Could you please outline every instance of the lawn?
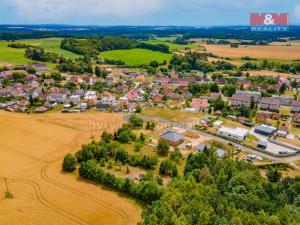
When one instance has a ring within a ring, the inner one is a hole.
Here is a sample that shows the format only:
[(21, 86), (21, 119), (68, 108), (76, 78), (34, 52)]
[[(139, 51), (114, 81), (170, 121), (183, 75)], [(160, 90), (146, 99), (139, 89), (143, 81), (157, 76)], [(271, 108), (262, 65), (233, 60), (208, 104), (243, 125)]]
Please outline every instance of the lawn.
[(159, 61), (157, 62), (161, 63), (165, 60), (170, 60), (172, 56), (171, 54), (167, 54), (155, 51), (153, 51), (145, 49), (132, 49), (128, 50), (113, 50), (100, 53), (100, 57), (105, 59), (120, 60), (124, 62), (128, 65), (132, 66), (144, 64), (147, 64), (154, 60)]

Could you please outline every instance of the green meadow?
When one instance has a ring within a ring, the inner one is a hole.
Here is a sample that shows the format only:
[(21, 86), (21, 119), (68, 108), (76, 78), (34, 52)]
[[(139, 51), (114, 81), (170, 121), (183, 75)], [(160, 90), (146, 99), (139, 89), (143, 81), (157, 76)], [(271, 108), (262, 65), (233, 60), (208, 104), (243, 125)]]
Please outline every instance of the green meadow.
[(44, 38), (46, 39), (41, 39), (23, 40), (19, 41), (19, 42), (27, 44), (34, 46), (40, 47), (44, 48), (46, 52), (49, 52), (59, 54), (72, 59), (78, 58), (81, 56), (66, 50), (60, 48), (60, 43), (61, 45), (62, 38)]
[(31, 61), (30, 59), (25, 58), (24, 54), (25, 50), (23, 49), (19, 49), (11, 48), (7, 47), (8, 42), (0, 42), (0, 63), (14, 64), (18, 65), (25, 64)]
[(177, 44), (170, 42), (174, 39), (160, 38), (158, 38), (156, 39), (151, 40), (147, 41), (143, 41), (146, 43), (155, 45), (159, 44), (163, 44), (169, 46), (170, 51), (180, 51), (186, 49), (184, 48), (196, 49), (203, 50), (205, 49), (201, 46), (199, 46), (192, 44), (184, 44), (186, 45)]
[(113, 50), (100, 53), (100, 57), (105, 59), (120, 60), (124, 62), (129, 66), (133, 66), (143, 64), (147, 64), (154, 60), (155, 60), (160, 63), (161, 63), (165, 60), (170, 60), (172, 56), (172, 54), (168, 54), (155, 51), (153, 51), (145, 49), (131, 49), (129, 50)]
[[(46, 38), (44, 39), (40, 39), (24, 40), (16, 41), (16, 43), (18, 42), (40, 47), (44, 48), (46, 52), (48, 52), (60, 54), (66, 57), (74, 59), (80, 57), (80, 56), (69, 51), (64, 50), (60, 48), (61, 38)], [(28, 63), (33, 61), (24, 56), (25, 50), (26, 49), (19, 49), (7, 47), (10, 42), (5, 41), (1, 41), (0, 44), (0, 63), (4, 63), (11, 64), (20, 65)], [(45, 63), (52, 68), (54, 68), (56, 64), (50, 63)]]

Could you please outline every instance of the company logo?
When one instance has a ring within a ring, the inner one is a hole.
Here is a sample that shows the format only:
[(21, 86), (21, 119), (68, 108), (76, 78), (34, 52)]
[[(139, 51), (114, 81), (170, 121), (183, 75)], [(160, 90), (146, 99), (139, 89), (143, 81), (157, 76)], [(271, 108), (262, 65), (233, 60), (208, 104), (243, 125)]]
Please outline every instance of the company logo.
[(275, 31), (280, 32), (289, 30), (289, 14), (287, 13), (279, 13), (281, 14), (273, 13), (260, 13), (262, 14), (256, 13), (251, 13), (250, 16), (250, 20), (251, 30), (254, 31)]

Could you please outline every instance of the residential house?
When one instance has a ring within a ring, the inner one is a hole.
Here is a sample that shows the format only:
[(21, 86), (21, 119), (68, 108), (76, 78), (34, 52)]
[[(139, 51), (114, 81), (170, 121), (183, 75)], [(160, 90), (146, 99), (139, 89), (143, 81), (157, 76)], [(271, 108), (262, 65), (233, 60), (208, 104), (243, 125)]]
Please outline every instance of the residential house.
[(237, 81), (237, 84), (241, 87), (246, 88), (244, 89), (249, 89), (250, 88), (252, 84), (251, 80), (245, 79), (241, 79)]
[(282, 96), (275, 95), (271, 96), (275, 99), (278, 99), (280, 102), (280, 106), (291, 106), (294, 99), (294, 97), (292, 96)]
[(127, 99), (131, 102), (139, 102), (143, 100), (143, 97), (144, 91), (136, 89), (134, 89), (130, 91), (126, 94)]
[(51, 79), (44, 79), (44, 84), (49, 85), (53, 85), (55, 82), (53, 78), (49, 78)]
[(222, 97), (220, 93), (211, 93), (209, 99), (211, 101), (215, 101), (217, 98)]
[(163, 95), (157, 94), (153, 96), (152, 95), (151, 99), (153, 103), (162, 103), (163, 101), (163, 97), (161, 96)]
[(97, 102), (97, 92), (95, 91), (87, 91), (84, 96), (84, 100), (87, 102), (91, 104), (96, 104)]
[(43, 71), (47, 70), (47, 65), (45, 64), (27, 64), (26, 67), (26, 69), (33, 68), (38, 71)]
[(116, 104), (116, 98), (113, 96), (104, 96), (106, 97), (102, 97), (100, 101), (102, 104), (106, 104), (111, 106), (115, 106)]
[(260, 103), (259, 108), (263, 110), (265, 110), (278, 111), (280, 107), (280, 100), (278, 99), (276, 99), (272, 97), (262, 97)]
[(74, 75), (70, 76), (68, 81), (74, 83), (81, 83), (82, 81), (81, 77), (77, 75)]
[(193, 98), (191, 104), (191, 108), (193, 108), (197, 111), (207, 111), (209, 106), (208, 99), (206, 98)]
[(261, 92), (255, 91), (248, 91), (238, 90), (237, 89), (236, 94), (242, 94), (250, 96), (252, 99), (253, 97), (254, 102), (257, 102), (255, 103), (259, 102), (259, 101), (261, 97)]
[(300, 111), (300, 101), (298, 100), (293, 100), (292, 102), (292, 106), (291, 111), (295, 113), (299, 113)]
[(290, 80), (283, 76), (280, 76), (278, 79), (278, 84), (281, 85), (283, 84), (287, 87), (289, 87), (291, 83)]
[(244, 94), (240, 93), (242, 94), (236, 94), (232, 95), (231, 100), (230, 98), (230, 102), (232, 107), (238, 107), (243, 106), (250, 107), (251, 103), (251, 99), (253, 99), (250, 95)]
[(93, 84), (94, 82), (92, 77), (90, 76), (84, 76), (81, 78), (83, 83), (89, 84)]
[(162, 84), (166, 84), (170, 83), (170, 78), (168, 77), (155, 77), (154, 80), (155, 83)]
[(78, 95), (74, 94), (70, 96), (70, 102), (76, 105), (77, 104), (81, 101), (81, 99), (80, 95)]
[(222, 77), (220, 78), (215, 79), (215, 83), (216, 83), (221, 86), (225, 85), (226, 83), (226, 79)]
[(295, 127), (300, 127), (300, 113), (298, 113), (292, 116), (292, 125)]
[(167, 130), (167, 132), (166, 132), (161, 135), (160, 134), (160, 139), (163, 140), (167, 141), (171, 146), (175, 146), (174, 147), (179, 145), (183, 143), (185, 136), (185, 135), (177, 133), (177, 132), (171, 130)]
[(65, 103), (67, 97), (66, 94), (54, 93), (52, 93), (48, 95), (47, 100), (50, 102), (54, 102), (58, 103), (62, 104), (60, 103)]

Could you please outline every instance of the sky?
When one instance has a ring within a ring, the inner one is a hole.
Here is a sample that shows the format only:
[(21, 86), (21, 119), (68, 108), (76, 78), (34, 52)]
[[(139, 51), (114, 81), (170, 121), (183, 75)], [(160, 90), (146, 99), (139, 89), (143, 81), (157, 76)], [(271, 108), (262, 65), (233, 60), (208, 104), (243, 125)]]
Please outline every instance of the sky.
[(189, 26), (212, 26), (235, 25), (249, 25), (249, 13), (254, 12), (260, 13), (263, 12), (289, 13), (291, 24), (300, 24), (300, 0), (0, 0), (0, 24), (60, 24), (83, 25), (97, 25), (101, 26), (122, 25), (166, 25)]

